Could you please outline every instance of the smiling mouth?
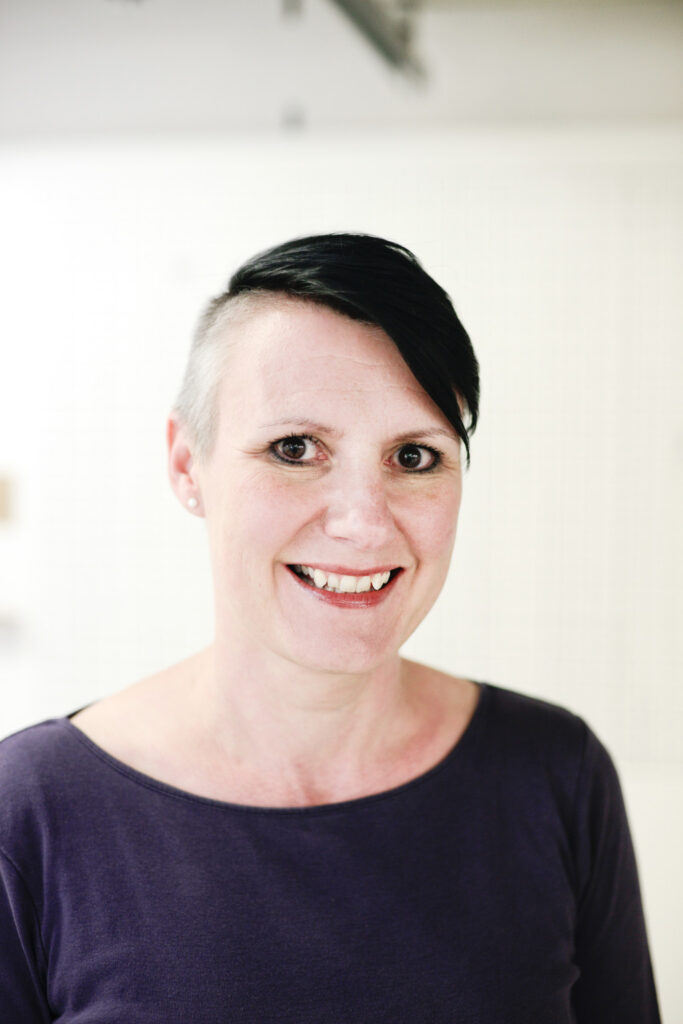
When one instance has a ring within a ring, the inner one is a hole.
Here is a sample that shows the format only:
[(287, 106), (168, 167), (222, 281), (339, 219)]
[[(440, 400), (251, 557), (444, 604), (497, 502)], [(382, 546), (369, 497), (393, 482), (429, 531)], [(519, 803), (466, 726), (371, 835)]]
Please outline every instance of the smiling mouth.
[(338, 594), (357, 594), (383, 590), (403, 569), (398, 567), (389, 571), (363, 576), (352, 576), (333, 573), (299, 564), (292, 564), (287, 567), (306, 584), (315, 589)]

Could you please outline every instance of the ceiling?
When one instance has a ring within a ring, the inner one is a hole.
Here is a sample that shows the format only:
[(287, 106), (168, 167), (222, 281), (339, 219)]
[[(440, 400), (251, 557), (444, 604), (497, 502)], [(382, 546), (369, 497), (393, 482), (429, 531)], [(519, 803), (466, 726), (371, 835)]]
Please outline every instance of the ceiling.
[(393, 17), (407, 10), (412, 23), (415, 50), (428, 75), (422, 84), (390, 68), (331, 0), (0, 0), (0, 139), (178, 132), (253, 132), (391, 128), (467, 124), (678, 120), (683, 116), (683, 2), (519, 0), (374, 0)]

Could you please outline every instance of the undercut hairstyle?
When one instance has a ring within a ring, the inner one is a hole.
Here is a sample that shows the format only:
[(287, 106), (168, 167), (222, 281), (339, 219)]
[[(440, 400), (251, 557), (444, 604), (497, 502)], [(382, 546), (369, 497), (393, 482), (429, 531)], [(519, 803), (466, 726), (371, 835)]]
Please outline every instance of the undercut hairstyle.
[[(322, 305), (361, 323), (379, 327), (390, 337), (420, 385), (444, 414), (465, 446), (468, 468), (470, 463), (470, 439), (478, 420), (480, 385), (478, 363), (469, 337), (444, 289), (424, 270), (412, 252), (397, 243), (367, 234), (335, 233), (293, 239), (254, 256), (234, 272), (225, 291), (210, 301), (198, 322), (181, 390), (173, 409), (189, 430), (199, 459), (209, 457), (216, 437), (218, 393), (224, 374), (229, 372), (229, 325), (283, 296)], [(468, 426), (463, 423), (461, 405), (468, 415)]]

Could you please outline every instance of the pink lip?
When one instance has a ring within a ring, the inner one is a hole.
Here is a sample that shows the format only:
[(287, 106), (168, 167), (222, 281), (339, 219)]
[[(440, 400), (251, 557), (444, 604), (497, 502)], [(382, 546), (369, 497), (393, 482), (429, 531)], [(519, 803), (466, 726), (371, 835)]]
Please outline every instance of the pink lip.
[[(342, 608), (353, 608), (360, 609), (374, 607), (386, 599), (393, 589), (402, 572), (396, 573), (383, 588), (377, 591), (372, 590), (361, 593), (337, 593), (316, 588), (313, 584), (306, 583), (290, 569), (287, 567), (289, 576), (304, 590), (317, 599), (331, 605)], [(357, 573), (342, 572), (339, 574), (354, 575), (360, 575)], [(371, 575), (370, 571), (361, 575)], [(332, 572), (336, 570), (326, 570)]]

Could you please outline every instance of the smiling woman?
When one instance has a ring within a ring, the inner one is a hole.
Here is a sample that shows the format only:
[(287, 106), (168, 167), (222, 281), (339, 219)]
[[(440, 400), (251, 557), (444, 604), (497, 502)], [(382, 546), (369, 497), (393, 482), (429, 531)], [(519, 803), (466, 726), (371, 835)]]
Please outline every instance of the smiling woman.
[[(223, 624), (217, 643), (226, 659), (277, 691), (279, 700), (322, 689), (318, 672), (342, 674), (332, 685), (363, 695), (362, 703), (389, 696), (391, 684), (385, 679), (371, 699), (369, 687), (348, 673), (387, 672), (387, 658), (397, 666), (397, 651), (432, 606), (448, 572), (461, 494), (460, 440), (454, 428), (417, 382), (390, 338), (379, 327), (359, 322), (308, 300), (254, 294), (230, 326), (230, 365), (218, 392), (215, 434), (210, 452), (195, 459), (193, 441), (178, 413), (171, 424), (171, 472), (174, 489), (183, 503), (196, 496), (195, 514), (206, 518), (212, 555), (217, 620)], [(314, 784), (321, 794), (324, 775), (330, 775), (328, 796), (337, 797), (338, 766), (331, 755), (337, 736), (317, 736), (307, 715), (299, 726), (298, 716), (289, 729), (302, 729), (301, 743), (315, 744), (310, 756), (319, 762), (325, 738), (325, 765), (311, 765), (311, 779), (288, 780), (285, 766), (276, 773), (282, 786), (295, 785), (294, 793), (282, 791), (277, 802), (299, 801), (298, 787)], [(365, 740), (361, 750), (345, 750), (344, 763), (369, 764)], [(363, 609), (363, 616), (330, 615), (332, 608)], [(390, 573), (383, 587), (371, 590), (372, 577)], [(307, 567), (309, 574), (292, 572), (291, 566)]]
[(402, 658), (399, 650), (434, 604), (449, 570), (462, 494), (462, 448), (468, 456), (478, 413), (479, 376), (472, 345), (447, 296), (404, 247), (371, 236), (339, 234), (295, 240), (255, 257), (242, 267), (200, 320), (180, 396), (168, 422), (169, 476), (180, 504), (206, 525), (213, 575), (215, 634), (211, 647), (72, 715), (25, 730), (0, 744), (0, 995), (9, 1022), (216, 1022), (447, 1024), (459, 1019), (490, 1024), (653, 1024), (659, 1020), (632, 847), (618, 780), (608, 753), (582, 720), (562, 709), (490, 684), (452, 676)]

